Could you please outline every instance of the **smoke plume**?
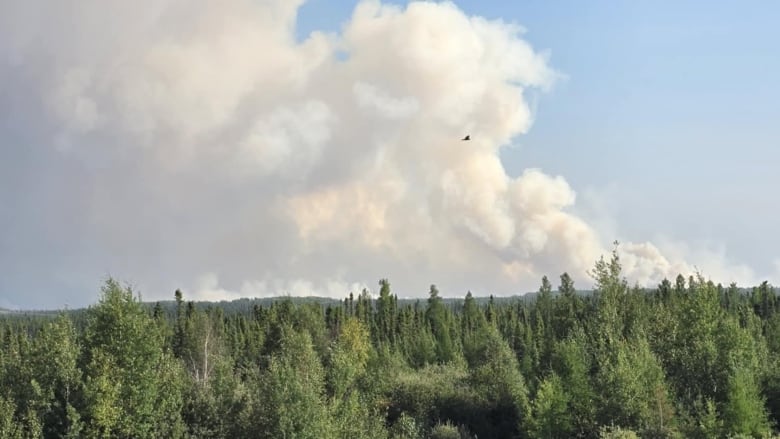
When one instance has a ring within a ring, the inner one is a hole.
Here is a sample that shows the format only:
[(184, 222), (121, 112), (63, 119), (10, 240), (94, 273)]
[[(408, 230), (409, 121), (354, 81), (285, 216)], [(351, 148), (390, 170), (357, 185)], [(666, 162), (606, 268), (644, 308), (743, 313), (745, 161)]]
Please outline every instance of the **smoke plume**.
[[(147, 299), (169, 298), (177, 286), (192, 298), (211, 299), (284, 294), (344, 295), (387, 276), (400, 296), (422, 295), (433, 282), (447, 295), (461, 295), (468, 289), (481, 294), (515, 294), (538, 288), (541, 275), (556, 276), (566, 270), (585, 287), (590, 284), (585, 273), (598, 257), (609, 252), (615, 236), (604, 236), (572, 211), (577, 196), (565, 179), (534, 168), (509, 176), (500, 159), (501, 150), (532, 127), (528, 93), (553, 87), (558, 76), (545, 53), (531, 47), (516, 24), (468, 16), (451, 3), (416, 2), (402, 7), (362, 1), (340, 31), (295, 38), (296, 13), (301, 3), (288, 0), (175, 1), (28, 0), (0, 2), (0, 80), (9, 87), (0, 93), (3, 140), (0, 169), (8, 178), (0, 194), (14, 201), (3, 208), (5, 285), (37, 291), (72, 291), (63, 298), (77, 304), (92, 302), (100, 278), (111, 274), (138, 284)], [(691, 269), (682, 250), (668, 256), (651, 243), (625, 243), (621, 247), (628, 279), (647, 285)]]

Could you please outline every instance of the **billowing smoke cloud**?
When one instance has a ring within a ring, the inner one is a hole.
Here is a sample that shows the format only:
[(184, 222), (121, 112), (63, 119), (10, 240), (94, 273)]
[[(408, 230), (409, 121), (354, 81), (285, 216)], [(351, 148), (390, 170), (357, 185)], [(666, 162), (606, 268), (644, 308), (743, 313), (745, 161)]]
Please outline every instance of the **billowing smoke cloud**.
[[(530, 47), (518, 26), (466, 15), (451, 3), (412, 3), (404, 8), (364, 0), (338, 34), (313, 33), (300, 42), (294, 37), (298, 2), (287, 0), (155, 1), (116, 2), (72, 0), (57, 2), (0, 2), (0, 79), (9, 88), (2, 92), (3, 133), (0, 169), (9, 177), (0, 194), (15, 201), (4, 206), (0, 224), (7, 232), (1, 259), (6, 272), (4, 290), (50, 291), (29, 303), (46, 305), (64, 289), (67, 301), (83, 304), (92, 301), (100, 278), (111, 274), (139, 285), (147, 299), (166, 298), (179, 286), (193, 298), (212, 299), (281, 294), (322, 294), (340, 296), (388, 276), (401, 296), (423, 295), (434, 282), (447, 294), (524, 292), (537, 287), (540, 277), (568, 271), (579, 281), (612, 241), (570, 211), (577, 197), (564, 178), (529, 168), (516, 177), (506, 174), (499, 152), (532, 125), (527, 91), (552, 87), (557, 77), (546, 56)], [(628, 277), (642, 284), (690, 269), (679, 251), (671, 261), (652, 243), (622, 245)]]

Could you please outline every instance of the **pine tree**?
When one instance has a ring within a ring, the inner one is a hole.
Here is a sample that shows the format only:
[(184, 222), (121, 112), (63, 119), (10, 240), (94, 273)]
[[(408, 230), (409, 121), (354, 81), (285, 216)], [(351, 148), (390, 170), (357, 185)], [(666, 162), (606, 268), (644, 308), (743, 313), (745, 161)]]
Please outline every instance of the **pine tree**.
[(455, 352), (450, 332), (450, 327), (447, 322), (447, 311), (435, 285), (431, 285), (429, 294), (428, 305), (425, 314), (426, 319), (436, 344), (436, 357), (439, 362), (444, 363), (451, 361), (454, 357)]
[(770, 432), (770, 426), (765, 407), (765, 402), (761, 394), (754, 375), (749, 369), (738, 367), (733, 373), (728, 383), (727, 400), (723, 412), (725, 433), (751, 436), (756, 437), (766, 437)]

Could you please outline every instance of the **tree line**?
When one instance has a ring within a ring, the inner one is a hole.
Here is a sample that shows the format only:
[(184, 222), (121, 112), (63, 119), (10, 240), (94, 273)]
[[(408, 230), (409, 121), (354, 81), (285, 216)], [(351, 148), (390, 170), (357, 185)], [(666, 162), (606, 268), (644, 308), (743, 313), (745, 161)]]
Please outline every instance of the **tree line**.
[(7, 315), (0, 317), (0, 438), (229, 438), (570, 438), (663, 438), (772, 437), (780, 419), (780, 303), (768, 282), (748, 290), (716, 284), (699, 276), (664, 281), (653, 290), (630, 286), (622, 276), (617, 252), (609, 258), (599, 260), (591, 272), (596, 284), (591, 295), (578, 294), (570, 277), (563, 273), (556, 290), (545, 276), (534, 300), (479, 301), (469, 293), (461, 301), (445, 301), (432, 285), (427, 300), (399, 302), (387, 280), (380, 280), (377, 298), (365, 292), (339, 301), (322, 303), (281, 299), (226, 314), (220, 306), (199, 307), (177, 290), (173, 307), (147, 306), (133, 290), (110, 278), (103, 286), (99, 303), (82, 312), (61, 312), (57, 317)]

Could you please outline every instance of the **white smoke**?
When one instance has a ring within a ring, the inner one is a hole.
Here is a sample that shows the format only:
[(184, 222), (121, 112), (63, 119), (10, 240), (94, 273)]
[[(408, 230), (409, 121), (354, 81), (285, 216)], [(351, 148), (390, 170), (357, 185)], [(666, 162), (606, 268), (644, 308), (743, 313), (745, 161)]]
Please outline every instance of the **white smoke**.
[[(5, 77), (26, 85), (16, 93), (33, 103), (25, 114), (30, 125), (18, 129), (59, 157), (35, 169), (60, 174), (67, 187), (44, 187), (46, 195), (71, 200), (56, 211), (83, 226), (76, 231), (63, 226), (60, 245), (72, 247), (77, 255), (51, 261), (59, 270), (110, 271), (144, 286), (146, 298), (167, 297), (178, 286), (198, 298), (213, 300), (247, 295), (304, 294), (343, 295), (388, 276), (400, 295), (425, 294), (428, 284), (437, 283), (446, 294), (460, 295), (468, 289), (481, 293), (509, 294), (535, 289), (541, 276), (568, 272), (587, 286), (586, 272), (612, 241), (570, 210), (577, 198), (565, 179), (530, 168), (517, 177), (506, 174), (499, 151), (532, 126), (527, 90), (550, 88), (557, 77), (545, 54), (531, 48), (517, 25), (468, 16), (451, 3), (413, 2), (404, 8), (363, 0), (337, 34), (313, 33), (300, 42), (295, 39), (296, 12), (301, 3), (288, 0), (155, 1), (117, 2), (70, 0), (55, 2), (0, 2), (0, 64)], [(628, 278), (646, 284), (690, 270), (684, 250), (666, 254), (650, 243), (627, 243), (621, 247)], [(728, 273), (730, 267), (713, 265), (714, 274)]]

